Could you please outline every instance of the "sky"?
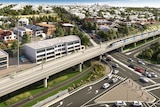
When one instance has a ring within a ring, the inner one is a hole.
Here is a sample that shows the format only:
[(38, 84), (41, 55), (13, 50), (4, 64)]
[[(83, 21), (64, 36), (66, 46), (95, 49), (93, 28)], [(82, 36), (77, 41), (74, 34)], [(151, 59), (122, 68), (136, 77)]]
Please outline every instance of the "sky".
[(142, 7), (146, 6), (151, 7), (160, 7), (160, 0), (3, 0), (3, 2), (0, 1), (0, 3), (22, 3), (37, 4), (54, 4), (52, 5), (57, 4), (77, 4), (75, 3), (82, 4), (98, 3), (101, 4), (107, 4), (111, 6), (118, 6), (133, 7)]

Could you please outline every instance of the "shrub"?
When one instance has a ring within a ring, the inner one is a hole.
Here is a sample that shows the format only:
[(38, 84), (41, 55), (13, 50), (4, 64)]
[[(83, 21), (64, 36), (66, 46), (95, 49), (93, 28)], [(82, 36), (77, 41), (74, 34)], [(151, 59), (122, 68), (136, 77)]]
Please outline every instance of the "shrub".
[(20, 94), (9, 99), (5, 101), (5, 104), (8, 106), (20, 101), (21, 100), (29, 97), (32, 96), (31, 93), (27, 92)]

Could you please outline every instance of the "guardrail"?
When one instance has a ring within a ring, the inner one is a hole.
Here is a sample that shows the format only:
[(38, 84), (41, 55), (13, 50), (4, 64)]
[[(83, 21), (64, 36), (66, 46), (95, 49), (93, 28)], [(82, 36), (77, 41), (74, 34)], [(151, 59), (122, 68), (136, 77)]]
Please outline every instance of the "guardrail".
[(55, 99), (62, 96), (63, 95), (67, 94), (68, 93), (68, 89), (67, 89), (63, 91), (61, 91), (58, 93), (46, 99), (41, 101), (31, 107), (41, 107), (45, 104), (52, 101), (52, 100), (56, 100)]

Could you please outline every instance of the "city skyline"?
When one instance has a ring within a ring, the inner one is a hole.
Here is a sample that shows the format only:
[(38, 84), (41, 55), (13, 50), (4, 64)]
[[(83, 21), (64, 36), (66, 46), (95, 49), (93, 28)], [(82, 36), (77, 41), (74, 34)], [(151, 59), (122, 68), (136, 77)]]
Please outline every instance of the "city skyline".
[(69, 1), (64, 0), (58, 1), (60, 0), (47, 0), (43, 1), (35, 0), (34, 1), (30, 0), (25, 1), (19, 0), (6, 0), (3, 2), (0, 3), (16, 3), (20, 4), (19, 3), (23, 4), (23, 3), (27, 4), (25, 3), (30, 4), (48, 4), (55, 5), (53, 4), (58, 5), (56, 4), (61, 5), (76, 4), (92, 4), (97, 3), (102, 4), (106, 4), (110, 6), (117, 6), (132, 7), (146, 7), (144, 6), (151, 7), (160, 7), (158, 4), (160, 4), (160, 1), (156, 0), (149, 1), (145, 0), (87, 0), (89, 1), (81, 0), (67, 0)]

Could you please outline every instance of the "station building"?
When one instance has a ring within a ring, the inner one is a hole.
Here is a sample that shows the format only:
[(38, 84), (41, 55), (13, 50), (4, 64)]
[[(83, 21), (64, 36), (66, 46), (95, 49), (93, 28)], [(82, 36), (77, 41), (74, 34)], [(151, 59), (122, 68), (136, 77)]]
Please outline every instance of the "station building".
[(42, 63), (44, 61), (46, 62), (51, 60), (59, 58), (72, 53), (75, 51), (80, 51), (78, 50), (84, 49), (84, 46), (81, 45), (81, 41), (79, 37), (74, 35), (70, 35), (68, 36), (62, 37), (58, 37), (53, 39), (49, 39), (41, 41), (30, 43), (24, 45), (24, 53), (30, 61), (31, 61), (35, 63)]

